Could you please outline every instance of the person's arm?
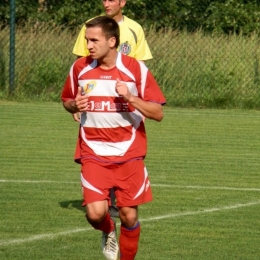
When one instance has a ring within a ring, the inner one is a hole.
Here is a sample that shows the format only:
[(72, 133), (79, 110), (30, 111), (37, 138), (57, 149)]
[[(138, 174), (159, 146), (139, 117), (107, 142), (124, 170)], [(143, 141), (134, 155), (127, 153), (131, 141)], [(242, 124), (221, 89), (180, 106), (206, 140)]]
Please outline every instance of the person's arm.
[(74, 115), (75, 114), (78, 112), (78, 109), (76, 105), (76, 101), (74, 100), (66, 100), (68, 101), (64, 101), (63, 104), (64, 108), (70, 113)]
[(68, 100), (63, 102), (63, 105), (64, 107), (69, 113), (74, 114), (75, 114), (79, 112), (83, 112), (87, 111), (88, 105), (88, 96), (86, 95), (82, 95), (81, 93), (81, 89), (82, 88), (78, 87), (78, 91), (75, 100)]
[(134, 56), (137, 60), (145, 62), (145, 61), (153, 58), (148, 44), (144, 34), (143, 28), (140, 26), (136, 31), (137, 41), (136, 45), (135, 54)]
[(144, 117), (145, 118), (152, 119), (156, 121), (160, 121), (163, 119), (164, 115), (162, 105), (157, 103), (152, 102), (143, 100), (138, 97), (131, 94), (131, 95), (129, 98), (128, 103), (129, 103), (133, 106), (140, 112), (141, 112)]
[[(89, 53), (87, 48), (86, 47), (85, 33), (86, 29), (85, 25), (83, 25), (75, 43), (73, 50), (73, 54), (77, 55), (77, 59), (87, 56)], [(72, 114), (74, 121), (79, 122), (80, 122), (80, 113), (76, 113)]]
[(125, 100), (141, 113), (146, 118), (152, 119), (157, 121), (161, 121), (163, 119), (164, 115), (162, 105), (154, 102), (146, 101), (145, 101), (138, 97), (133, 95), (129, 90), (126, 84), (118, 79), (117, 78), (116, 87), (116, 91), (120, 97), (121, 95)]
[(75, 120), (73, 121), (80, 122), (80, 113), (76, 113), (72, 114), (73, 119)]

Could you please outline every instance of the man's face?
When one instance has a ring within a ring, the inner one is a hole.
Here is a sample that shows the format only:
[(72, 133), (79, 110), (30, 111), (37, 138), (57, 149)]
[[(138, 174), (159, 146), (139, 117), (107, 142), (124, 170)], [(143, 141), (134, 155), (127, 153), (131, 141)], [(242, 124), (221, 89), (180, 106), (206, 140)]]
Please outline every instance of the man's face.
[(125, 4), (125, 0), (104, 0), (102, 1), (103, 3), (104, 9), (107, 16), (113, 18), (118, 15), (121, 11)]
[(94, 27), (92, 28), (87, 28), (86, 31), (87, 48), (89, 51), (89, 56), (94, 59), (100, 59), (104, 58), (115, 44), (115, 38), (113, 38), (113, 37), (107, 40), (100, 27)]

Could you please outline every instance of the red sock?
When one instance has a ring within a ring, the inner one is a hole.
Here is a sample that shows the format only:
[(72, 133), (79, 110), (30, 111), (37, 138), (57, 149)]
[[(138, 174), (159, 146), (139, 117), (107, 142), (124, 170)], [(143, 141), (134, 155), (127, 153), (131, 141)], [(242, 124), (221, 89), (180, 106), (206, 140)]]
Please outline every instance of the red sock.
[(138, 224), (133, 228), (129, 229), (122, 226), (121, 225), (120, 232), (119, 242), (120, 244), (120, 260), (134, 260), (136, 254), (138, 249), (138, 243), (140, 235), (140, 224), (138, 221)]
[(101, 223), (92, 225), (94, 229), (100, 230), (106, 233), (109, 233), (115, 229), (114, 223), (112, 219), (111, 218), (109, 213), (107, 213), (107, 214), (104, 219), (103, 219)]

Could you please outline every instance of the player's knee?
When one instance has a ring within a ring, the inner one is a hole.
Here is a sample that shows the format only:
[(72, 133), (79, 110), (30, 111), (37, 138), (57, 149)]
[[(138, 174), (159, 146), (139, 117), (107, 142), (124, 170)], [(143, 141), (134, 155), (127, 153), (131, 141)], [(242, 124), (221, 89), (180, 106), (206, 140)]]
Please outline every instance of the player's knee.
[(129, 228), (133, 228), (138, 223), (138, 219), (136, 218), (128, 218), (130, 217), (122, 219), (121, 218), (121, 222), (124, 227)]
[(99, 223), (102, 222), (102, 221), (105, 217), (106, 216), (106, 212), (104, 211), (96, 211), (88, 210), (86, 214), (86, 218), (88, 222), (92, 225), (94, 224), (94, 225)]
[(122, 225), (128, 228), (132, 228), (133, 227), (137, 224), (138, 220), (137, 212), (135, 210), (123, 211), (125, 210), (121, 211), (120, 212), (120, 218)]
[(88, 222), (92, 225), (95, 225), (100, 223), (101, 221), (102, 223), (103, 217), (104, 219), (103, 215), (95, 214), (86, 214), (86, 218)]

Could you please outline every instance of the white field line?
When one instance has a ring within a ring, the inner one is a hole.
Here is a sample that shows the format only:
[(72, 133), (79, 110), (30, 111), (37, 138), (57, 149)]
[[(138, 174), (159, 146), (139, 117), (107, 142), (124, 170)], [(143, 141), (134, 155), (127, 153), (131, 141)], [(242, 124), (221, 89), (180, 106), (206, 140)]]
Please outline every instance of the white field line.
[(19, 244), (37, 241), (38, 240), (50, 239), (54, 239), (55, 237), (68, 235), (85, 231), (89, 231), (93, 229), (93, 228), (83, 228), (81, 229), (77, 229), (60, 232), (57, 233), (47, 234), (34, 235), (27, 238), (15, 239), (4, 240), (0, 240), (0, 246), (16, 244)]
[[(260, 188), (241, 188), (237, 187), (213, 186), (202, 186), (188, 185), (184, 185), (164, 184), (151, 184), (151, 186), (155, 187), (176, 188), (195, 189), (206, 189), (221, 190), (225, 190), (244, 191), (260, 191)], [(41, 180), (14, 180), (0, 179), (0, 183), (30, 183), (51, 183), (70, 184), (80, 184), (80, 179), (79, 182), (65, 182), (61, 181)]]
[(52, 183), (69, 184), (76, 184), (80, 183), (80, 179), (79, 178), (79, 182), (72, 182), (74, 181), (69, 182), (61, 181), (45, 180), (14, 180), (0, 179), (0, 182), (5, 183)]
[[(212, 208), (195, 211), (190, 211), (179, 213), (163, 215), (144, 219), (140, 219), (141, 223), (145, 222), (149, 222), (159, 220), (173, 218), (185, 216), (189, 216), (203, 214), (210, 213), (218, 211), (229, 210), (252, 206), (260, 204), (260, 201), (254, 201), (243, 204), (238, 204), (227, 206), (220, 207), (216, 208)], [(56, 233), (48, 234), (44, 234), (31, 236), (27, 238), (19, 239), (0, 240), (0, 246), (11, 245), (16, 244), (20, 244), (24, 243), (33, 242), (37, 240), (51, 239), (55, 239), (56, 237), (74, 234), (76, 233), (94, 230), (93, 228), (82, 228), (80, 229), (75, 229)]]

